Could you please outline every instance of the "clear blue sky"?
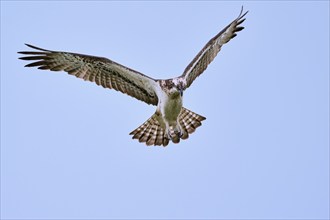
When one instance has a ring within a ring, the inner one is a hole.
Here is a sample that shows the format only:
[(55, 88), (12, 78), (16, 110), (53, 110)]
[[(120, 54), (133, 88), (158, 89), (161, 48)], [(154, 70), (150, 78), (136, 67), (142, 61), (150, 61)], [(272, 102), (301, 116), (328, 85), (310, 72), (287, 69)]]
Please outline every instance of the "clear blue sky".
[[(6, 219), (75, 219), (148, 218), (288, 219), (329, 219), (329, 1), (253, 2), (228, 1), (212, 2), (81, 2), (1, 1), (1, 218)], [(155, 108), (118, 92), (104, 89), (92, 83), (82, 81), (63, 72), (40, 71), (35, 68), (24, 68), (25, 62), (18, 59), (17, 51), (26, 50), (25, 42), (48, 49), (69, 51), (107, 57), (156, 78), (167, 78), (178, 76), (208, 40), (239, 15), (241, 4), (249, 11), (244, 29), (236, 38), (226, 45), (206, 71), (184, 94), (184, 106), (208, 118), (188, 140), (177, 145), (171, 144), (167, 147), (146, 147), (127, 135), (154, 113)]]

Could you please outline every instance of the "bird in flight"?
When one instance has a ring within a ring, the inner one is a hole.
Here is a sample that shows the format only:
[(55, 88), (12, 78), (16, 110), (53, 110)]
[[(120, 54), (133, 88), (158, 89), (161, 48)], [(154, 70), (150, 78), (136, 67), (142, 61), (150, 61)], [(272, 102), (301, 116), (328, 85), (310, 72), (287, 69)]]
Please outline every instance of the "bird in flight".
[(237, 32), (241, 31), (244, 27), (238, 26), (244, 22), (247, 11), (243, 14), (243, 6), (238, 17), (234, 20), (208, 42), (185, 69), (182, 75), (169, 79), (155, 79), (106, 58), (68, 52), (47, 50), (27, 44), (27, 46), (37, 51), (22, 51), (17, 53), (26, 55), (18, 59), (33, 61), (25, 67), (37, 67), (42, 70), (63, 71), (82, 79), (93, 82), (105, 88), (114, 89), (123, 93), (131, 96), (148, 104), (157, 105), (156, 112), (146, 121), (140, 126), (131, 132), (132, 138), (136, 139), (149, 145), (167, 146), (171, 140), (174, 143), (179, 143), (181, 139), (187, 139), (202, 123), (206, 118), (183, 107), (183, 93), (193, 82), (207, 67), (217, 55), (223, 45), (235, 37)]

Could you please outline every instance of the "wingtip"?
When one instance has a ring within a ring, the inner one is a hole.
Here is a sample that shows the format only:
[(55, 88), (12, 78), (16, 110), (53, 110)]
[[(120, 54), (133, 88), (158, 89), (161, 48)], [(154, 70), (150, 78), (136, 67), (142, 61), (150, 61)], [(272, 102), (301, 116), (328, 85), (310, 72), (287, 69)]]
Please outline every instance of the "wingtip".
[[(26, 52), (24, 51), (19, 51), (16, 53), (20, 54), (24, 54)], [(29, 44), (25, 43), (24, 44), (24, 45), (29, 46)], [(23, 57), (18, 58), (21, 59)]]
[(240, 17), (242, 13), (244, 8), (242, 4), (241, 9), (239, 16)]
[(35, 46), (27, 43), (24, 44), (29, 47), (34, 49), (43, 51), (48, 52), (50, 52), (50, 50), (48, 50), (41, 48)]
[(32, 45), (27, 43), (23, 43), (28, 47), (36, 49), (34, 48), (36, 47)]
[(244, 17), (249, 11), (246, 11), (243, 15), (244, 8), (242, 4), (241, 9), (241, 10), (238, 17), (237, 16), (237, 20), (238, 20)]

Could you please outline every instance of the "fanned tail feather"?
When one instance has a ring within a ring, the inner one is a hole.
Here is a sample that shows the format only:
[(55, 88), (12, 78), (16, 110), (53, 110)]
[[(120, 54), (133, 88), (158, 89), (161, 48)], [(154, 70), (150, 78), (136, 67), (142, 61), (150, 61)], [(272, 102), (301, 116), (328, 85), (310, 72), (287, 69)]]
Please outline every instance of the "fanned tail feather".
[(181, 136), (173, 130), (169, 130), (172, 139), (169, 138), (168, 134), (165, 133), (165, 129), (161, 127), (160, 123), (157, 119), (158, 115), (156, 113), (149, 118), (149, 119), (136, 129), (129, 134), (133, 135), (132, 139), (136, 139), (140, 142), (145, 142), (148, 146), (152, 145), (163, 146), (167, 146), (170, 140), (174, 143), (179, 143), (180, 139), (187, 139), (191, 133), (193, 133), (196, 129), (198, 127), (202, 125), (201, 121), (205, 120), (206, 118), (191, 111), (187, 109), (182, 107), (180, 114), (178, 118), (178, 122), (180, 123), (181, 129)]
[(206, 118), (191, 111), (183, 107), (182, 108), (182, 109), (179, 116), (179, 122), (181, 126), (182, 130), (182, 134), (183, 132), (181, 139), (186, 139), (190, 136), (188, 135), (191, 134), (196, 130), (196, 128), (202, 125), (201, 121), (205, 120)]
[(164, 129), (161, 127), (159, 122), (158, 122), (156, 113), (151, 117), (149, 119), (136, 129), (129, 134), (133, 135), (132, 139), (138, 139), (140, 143), (141, 142), (145, 142), (147, 146), (153, 145), (164, 146), (164, 147), (168, 145), (169, 141), (169, 140), (165, 135)]

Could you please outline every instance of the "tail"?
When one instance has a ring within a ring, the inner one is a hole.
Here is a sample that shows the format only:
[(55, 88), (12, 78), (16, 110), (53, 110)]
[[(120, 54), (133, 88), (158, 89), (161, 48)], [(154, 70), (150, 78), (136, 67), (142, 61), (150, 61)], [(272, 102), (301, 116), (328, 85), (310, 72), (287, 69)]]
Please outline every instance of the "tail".
[[(179, 135), (170, 129), (168, 135), (165, 131), (166, 129), (162, 127), (158, 120), (159, 116), (157, 112), (153, 115), (144, 123), (136, 129), (129, 134), (133, 135), (132, 139), (137, 139), (141, 142), (145, 142), (147, 146), (154, 145), (162, 146), (166, 147), (171, 139), (173, 143), (179, 143), (180, 139), (187, 139), (190, 134), (194, 132), (196, 128), (202, 125), (201, 121), (205, 120), (206, 118), (191, 111), (187, 109), (182, 107), (178, 120), (181, 128), (181, 136), (176, 137), (173, 135)], [(175, 137), (172, 140), (171, 137)]]
[(188, 135), (192, 133), (196, 130), (196, 128), (202, 125), (202, 123), (201, 122), (206, 119), (206, 118), (191, 111), (183, 107), (182, 108), (182, 109), (179, 116), (179, 122), (181, 126), (183, 134), (181, 138), (182, 139), (186, 139), (190, 136)]
[(157, 119), (157, 113), (154, 113), (149, 119), (136, 129), (129, 134), (133, 135), (132, 139), (138, 139), (140, 143), (141, 142), (146, 142), (146, 145), (151, 146), (149, 145), (167, 146), (169, 142), (169, 138), (165, 135), (164, 129), (161, 127), (159, 122)]

